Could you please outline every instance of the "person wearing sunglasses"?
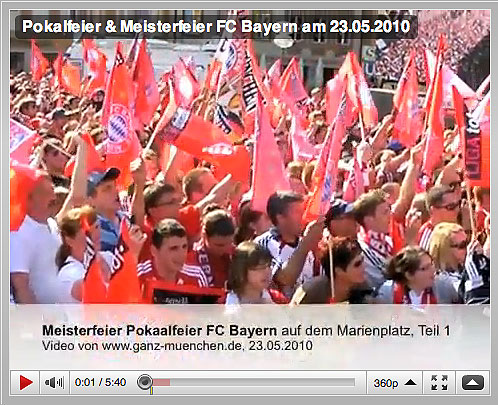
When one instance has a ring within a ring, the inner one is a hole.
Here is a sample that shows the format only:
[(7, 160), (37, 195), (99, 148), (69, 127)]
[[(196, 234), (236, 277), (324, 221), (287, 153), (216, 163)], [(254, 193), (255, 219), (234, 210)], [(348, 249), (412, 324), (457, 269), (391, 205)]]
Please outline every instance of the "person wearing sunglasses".
[(432, 235), (429, 248), (429, 252), (433, 258), (438, 274), (438, 278), (444, 278), (449, 280), (453, 286), (457, 295), (461, 283), (462, 275), (467, 254), (467, 236), (464, 229), (459, 224), (442, 222), (436, 226)]
[(332, 272), (334, 283), (334, 295), (332, 298), (332, 288), (330, 280), (330, 258), (328, 249), (323, 255), (321, 260), (321, 264), (324, 270), (324, 274), (313, 278), (305, 283), (296, 290), (291, 302), (294, 304), (314, 304), (337, 303), (344, 302), (354, 304), (366, 303), (370, 300), (373, 290), (364, 287), (366, 279), (365, 265), (363, 253), (358, 241), (350, 237), (335, 237), (331, 239), (332, 247), (332, 258), (333, 268)]
[(460, 207), (460, 200), (450, 187), (446, 185), (436, 185), (429, 190), (426, 195), (426, 205), (429, 212), (430, 218), (427, 222), (423, 224), (418, 233), (417, 240), (418, 246), (428, 251), (434, 227), (438, 224), (442, 222), (457, 223), (458, 215)]
[(386, 273), (389, 279), (378, 289), (375, 299), (375, 303), (386, 304), (401, 304), (416, 305), (439, 304), (450, 304), (459, 302), (452, 285), (446, 278), (436, 278), (436, 269), (429, 253), (418, 246), (407, 246), (398, 252), (389, 262)]
[(45, 169), (49, 174), (55, 187), (61, 186), (64, 187), (69, 187), (70, 181), (64, 174), (65, 167), (69, 159), (70, 155), (64, 151), (64, 147), (62, 142), (55, 138), (48, 138), (41, 144), (41, 168)]

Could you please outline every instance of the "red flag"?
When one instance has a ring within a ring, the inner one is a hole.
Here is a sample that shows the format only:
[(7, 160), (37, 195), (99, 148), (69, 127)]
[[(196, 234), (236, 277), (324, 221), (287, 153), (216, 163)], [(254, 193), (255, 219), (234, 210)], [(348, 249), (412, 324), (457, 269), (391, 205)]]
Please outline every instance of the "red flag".
[[(96, 149), (92, 137), (87, 133), (82, 134), (82, 139), (86, 142), (87, 146), (86, 171), (89, 173), (96, 170), (104, 170), (106, 166), (104, 160), (100, 156)], [(73, 173), (75, 164), (75, 157), (73, 156), (67, 163), (65, 167), (64, 175), (67, 177), (71, 177)]]
[[(453, 107), (452, 102), (452, 92), (451, 87), (454, 86), (458, 89), (464, 100), (469, 106), (478, 98), (475, 92), (447, 66), (444, 63), (442, 68), (443, 98), (443, 108), (449, 108)], [(429, 71), (432, 73), (434, 72), (437, 60), (437, 56), (435, 57), (429, 50), (425, 50)], [(433, 74), (432, 77), (436, 77)]]
[(281, 77), (280, 82), (280, 86), (283, 92), (287, 94), (299, 107), (309, 97), (304, 87), (300, 73), (298, 64), (297, 59), (293, 57), (286, 68)]
[(393, 134), (393, 139), (398, 139), (404, 146), (409, 147), (414, 146), (418, 137), (422, 134), (423, 128), (422, 118), (418, 106), (418, 82), (415, 61), (415, 52), (413, 51), (403, 73), (393, 100), (393, 111), (395, 115)]
[(80, 95), (81, 88), (81, 84), (79, 67), (72, 64), (64, 58), (62, 52), (59, 52), (58, 56), (53, 64), (54, 72), (54, 79), (53, 77), (55, 87), (60, 87), (63, 89), (76, 96)]
[(326, 91), (325, 95), (326, 99), (326, 120), (328, 125), (332, 125), (335, 118), (338, 110), (341, 103), (342, 95), (344, 91), (345, 83), (345, 78), (340, 75), (336, 75), (333, 79), (329, 80), (326, 85)]
[(152, 119), (155, 112), (160, 102), (159, 89), (154, 77), (154, 70), (151, 59), (146, 50), (146, 40), (144, 37), (141, 42), (137, 57), (132, 70), (132, 76), (133, 80), (136, 85), (135, 111), (135, 115), (143, 125), (148, 125)]
[(279, 58), (270, 68), (267, 73), (264, 83), (269, 90), (273, 98), (279, 98), (280, 93), (281, 89), (279, 84), (280, 82), (282, 63)]
[(22, 164), (30, 164), (29, 159), (34, 143), (40, 139), (36, 132), (24, 126), (12, 119), (10, 119), (10, 143), (9, 152), (11, 161), (16, 161)]
[(115, 167), (121, 170), (121, 174), (118, 179), (118, 186), (122, 189), (127, 188), (132, 181), (129, 165), (134, 159), (138, 158), (141, 152), (141, 147), (132, 125), (132, 113), (133, 95), (132, 82), (127, 68), (124, 62), (121, 43), (117, 42), (115, 59), (113, 68), (107, 82), (106, 91), (102, 114), (102, 124), (106, 129), (107, 137), (105, 141), (105, 159), (106, 167)]
[(353, 147), (353, 166), (349, 171), (348, 176), (344, 184), (343, 189), (343, 199), (349, 202), (353, 202), (361, 196), (364, 192), (364, 183), (363, 172), (361, 169), (360, 163), (357, 156), (357, 149)]
[(137, 271), (137, 258), (130, 252), (129, 245), (130, 237), (128, 227), (125, 221), (121, 221), (120, 234), (114, 253), (111, 279), (107, 291), (107, 303), (112, 304), (129, 304), (142, 302), (142, 293)]
[(34, 39), (32, 39), (31, 42), (31, 73), (33, 81), (39, 81), (46, 72), (49, 66), (49, 62), (48, 61), (38, 47)]
[(291, 190), (288, 178), (287, 178), (282, 158), (275, 139), (268, 115), (265, 109), (260, 95), (258, 101), (255, 126), (255, 139), (252, 183), (251, 190), (252, 195), (251, 202), (251, 208), (257, 211), (266, 212), (267, 201), (270, 195), (277, 191), (287, 191)]
[(189, 107), (200, 92), (200, 85), (187, 67), (182, 59), (180, 58), (173, 67), (173, 79), (172, 81), (176, 104), (182, 107)]
[(221, 62), (217, 60), (213, 59), (209, 65), (207, 70), (206, 77), (204, 81), (204, 87), (213, 93), (217, 88), (221, 70)]
[(17, 231), (23, 222), (26, 215), (28, 197), (44, 174), (43, 172), (32, 168), (24, 164), (20, 164), (16, 162), (12, 162), (10, 166), (10, 231)]
[(94, 91), (100, 88), (104, 89), (105, 87), (107, 75), (106, 65), (107, 61), (106, 55), (96, 47), (95, 41), (92, 39), (83, 39), (83, 58), (88, 67), (90, 78), (84, 89), (84, 94), (90, 95)]
[[(393, 109), (400, 110), (404, 94), (406, 87), (410, 80), (413, 73), (413, 67), (415, 63), (415, 58), (416, 52), (412, 49), (399, 81), (395, 92), (393, 96)], [(416, 72), (416, 66), (415, 68), (415, 74)]]
[(467, 113), (464, 115), (465, 121), (464, 141), (463, 143), (466, 179), (470, 187), (481, 186), (479, 187), (490, 188), (490, 126), (489, 115), (490, 93), (487, 96), (471, 114)]
[[(179, 149), (184, 151), (199, 159), (208, 161), (218, 166), (221, 166), (219, 159), (208, 152), (206, 148), (216, 144), (231, 144), (231, 142), (221, 129), (212, 123), (205, 120), (192, 112), (191, 108), (178, 107), (175, 102), (175, 97), (170, 97), (170, 101), (159, 122), (154, 131), (153, 137), (160, 140), (174, 145)], [(234, 160), (233, 164), (224, 161), (225, 165), (235, 168), (235, 171), (231, 172), (235, 180), (247, 182), (249, 167), (237, 166), (236, 161), (239, 157), (235, 156), (230, 157)]]
[(182, 59), (185, 65), (189, 70), (193, 77), (197, 80), (196, 75), (196, 63), (192, 54), (186, 58), (179, 57)]
[(331, 197), (337, 182), (338, 165), (342, 148), (342, 142), (345, 135), (344, 110), (346, 108), (347, 98), (345, 91), (343, 91), (341, 105), (334, 120), (334, 124), (330, 127), (316, 166), (313, 174), (312, 183), (313, 192), (306, 204), (305, 211), (303, 217), (303, 222), (307, 223), (325, 214), (329, 206)]
[[(105, 304), (107, 300), (106, 299), (107, 290), (102, 277), (101, 269), (99, 259), (97, 255), (97, 252), (89, 234), (88, 229), (86, 229), (84, 224), (84, 228), (86, 233), (87, 247), (85, 253), (85, 264), (86, 272), (83, 280), (82, 295), (82, 303), (89, 304)], [(88, 227), (87, 223), (86, 227)]]
[(293, 115), (292, 120), (291, 127), (289, 133), (290, 138), (292, 147), (293, 156), (293, 160), (296, 161), (300, 160), (303, 161), (309, 161), (313, 159), (319, 155), (323, 145), (312, 145), (306, 138), (306, 130), (302, 127), (301, 122), (298, 118)]
[(344, 63), (340, 69), (339, 74), (348, 79), (347, 93), (351, 101), (352, 101), (357, 113), (360, 114), (365, 128), (370, 129), (376, 125), (378, 121), (378, 113), (369, 89), (361, 67), (354, 52), (349, 52)]
[(422, 172), (427, 175), (431, 175), (439, 163), (443, 155), (444, 149), (444, 121), (443, 116), (444, 112), (443, 107), (443, 88), (442, 53), (437, 71), (436, 69), (436, 77), (434, 83), (433, 97), (430, 103), (430, 109), (428, 119), (428, 131), (427, 138), (425, 142), (425, 146), (422, 169)]

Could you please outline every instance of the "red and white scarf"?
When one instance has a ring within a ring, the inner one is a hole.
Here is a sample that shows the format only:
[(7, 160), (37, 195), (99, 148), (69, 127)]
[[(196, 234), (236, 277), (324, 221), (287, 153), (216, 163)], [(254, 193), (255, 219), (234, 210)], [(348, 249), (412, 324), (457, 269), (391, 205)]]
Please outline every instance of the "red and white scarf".
[(369, 249), (373, 250), (376, 254), (381, 256), (386, 259), (392, 256), (393, 250), (393, 242), (391, 237), (387, 234), (371, 231), (373, 230), (366, 231), (362, 226), (358, 235), (358, 240), (364, 244), (368, 246)]
[[(400, 283), (396, 282), (393, 287), (393, 304), (412, 304), (409, 294), (409, 287), (405, 286)], [(421, 301), (421, 304), (425, 305), (428, 304), (437, 304), (437, 299), (433, 292), (432, 288), (428, 288), (424, 290)]]
[(209, 262), (209, 258), (205, 247), (201, 240), (198, 242), (194, 243), (193, 247), (193, 251), (195, 252), (198, 263), (206, 277), (208, 282), (209, 286), (213, 285), (214, 278), (212, 270)]

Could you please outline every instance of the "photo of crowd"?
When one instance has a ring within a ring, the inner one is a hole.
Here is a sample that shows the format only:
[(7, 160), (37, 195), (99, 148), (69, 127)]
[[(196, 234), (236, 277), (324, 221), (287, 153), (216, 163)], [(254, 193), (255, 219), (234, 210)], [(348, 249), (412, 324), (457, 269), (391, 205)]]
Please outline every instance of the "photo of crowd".
[[(286, 64), (279, 60), (267, 70), (259, 66), (249, 38), (233, 38), (216, 52), (202, 81), (195, 76), (195, 57), (176, 60), (173, 68), (155, 79), (145, 37), (137, 38), (128, 50), (117, 41), (114, 59), (109, 65), (94, 39), (83, 38), (84, 58), (89, 74), (84, 76), (62, 54), (51, 64), (32, 40), (31, 70), (10, 75), (10, 262), (11, 304), (100, 304), (104, 303), (171, 304), (215, 303), (236, 306), (246, 304), (486, 304), (490, 298), (489, 84), (464, 95), (446, 73), (457, 71), (459, 62), (490, 29), (488, 11), (444, 11), (420, 22), (418, 39), (392, 42), (376, 62), (376, 74), (398, 82), (391, 113), (379, 117), (357, 54), (350, 51), (336, 75), (321, 87), (305, 89), (297, 57)], [(471, 141), (476, 121), (480, 148), (477, 154), (470, 153)], [(419, 83), (426, 83), (424, 106), (418, 103)], [(435, 56), (432, 69), (423, 62), (426, 50)], [(234, 54), (244, 63), (231, 63)]]

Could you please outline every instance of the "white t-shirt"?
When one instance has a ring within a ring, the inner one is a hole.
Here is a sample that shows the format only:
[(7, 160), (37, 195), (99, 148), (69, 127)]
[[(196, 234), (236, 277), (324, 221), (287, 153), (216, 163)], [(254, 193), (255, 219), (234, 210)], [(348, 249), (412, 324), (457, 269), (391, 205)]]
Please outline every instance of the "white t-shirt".
[(10, 232), (10, 273), (22, 273), (29, 274), (29, 284), (35, 296), (37, 303), (44, 304), (52, 304), (56, 302), (58, 289), (57, 267), (55, 261), (56, 252), (61, 244), (61, 240), (56, 221), (50, 217), (46, 224), (38, 222), (28, 216), (26, 216), (18, 231)]
[(71, 256), (69, 256), (64, 264), (61, 268), (58, 274), (59, 287), (58, 296), (57, 302), (62, 304), (73, 303), (81, 303), (73, 297), (71, 293), (73, 286), (75, 282), (83, 279), (85, 275), (85, 269), (83, 263)]
[(422, 303), (422, 299), (424, 292), (424, 291), (418, 295), (415, 291), (411, 290), (410, 290), (408, 294), (412, 305), (421, 305)]

